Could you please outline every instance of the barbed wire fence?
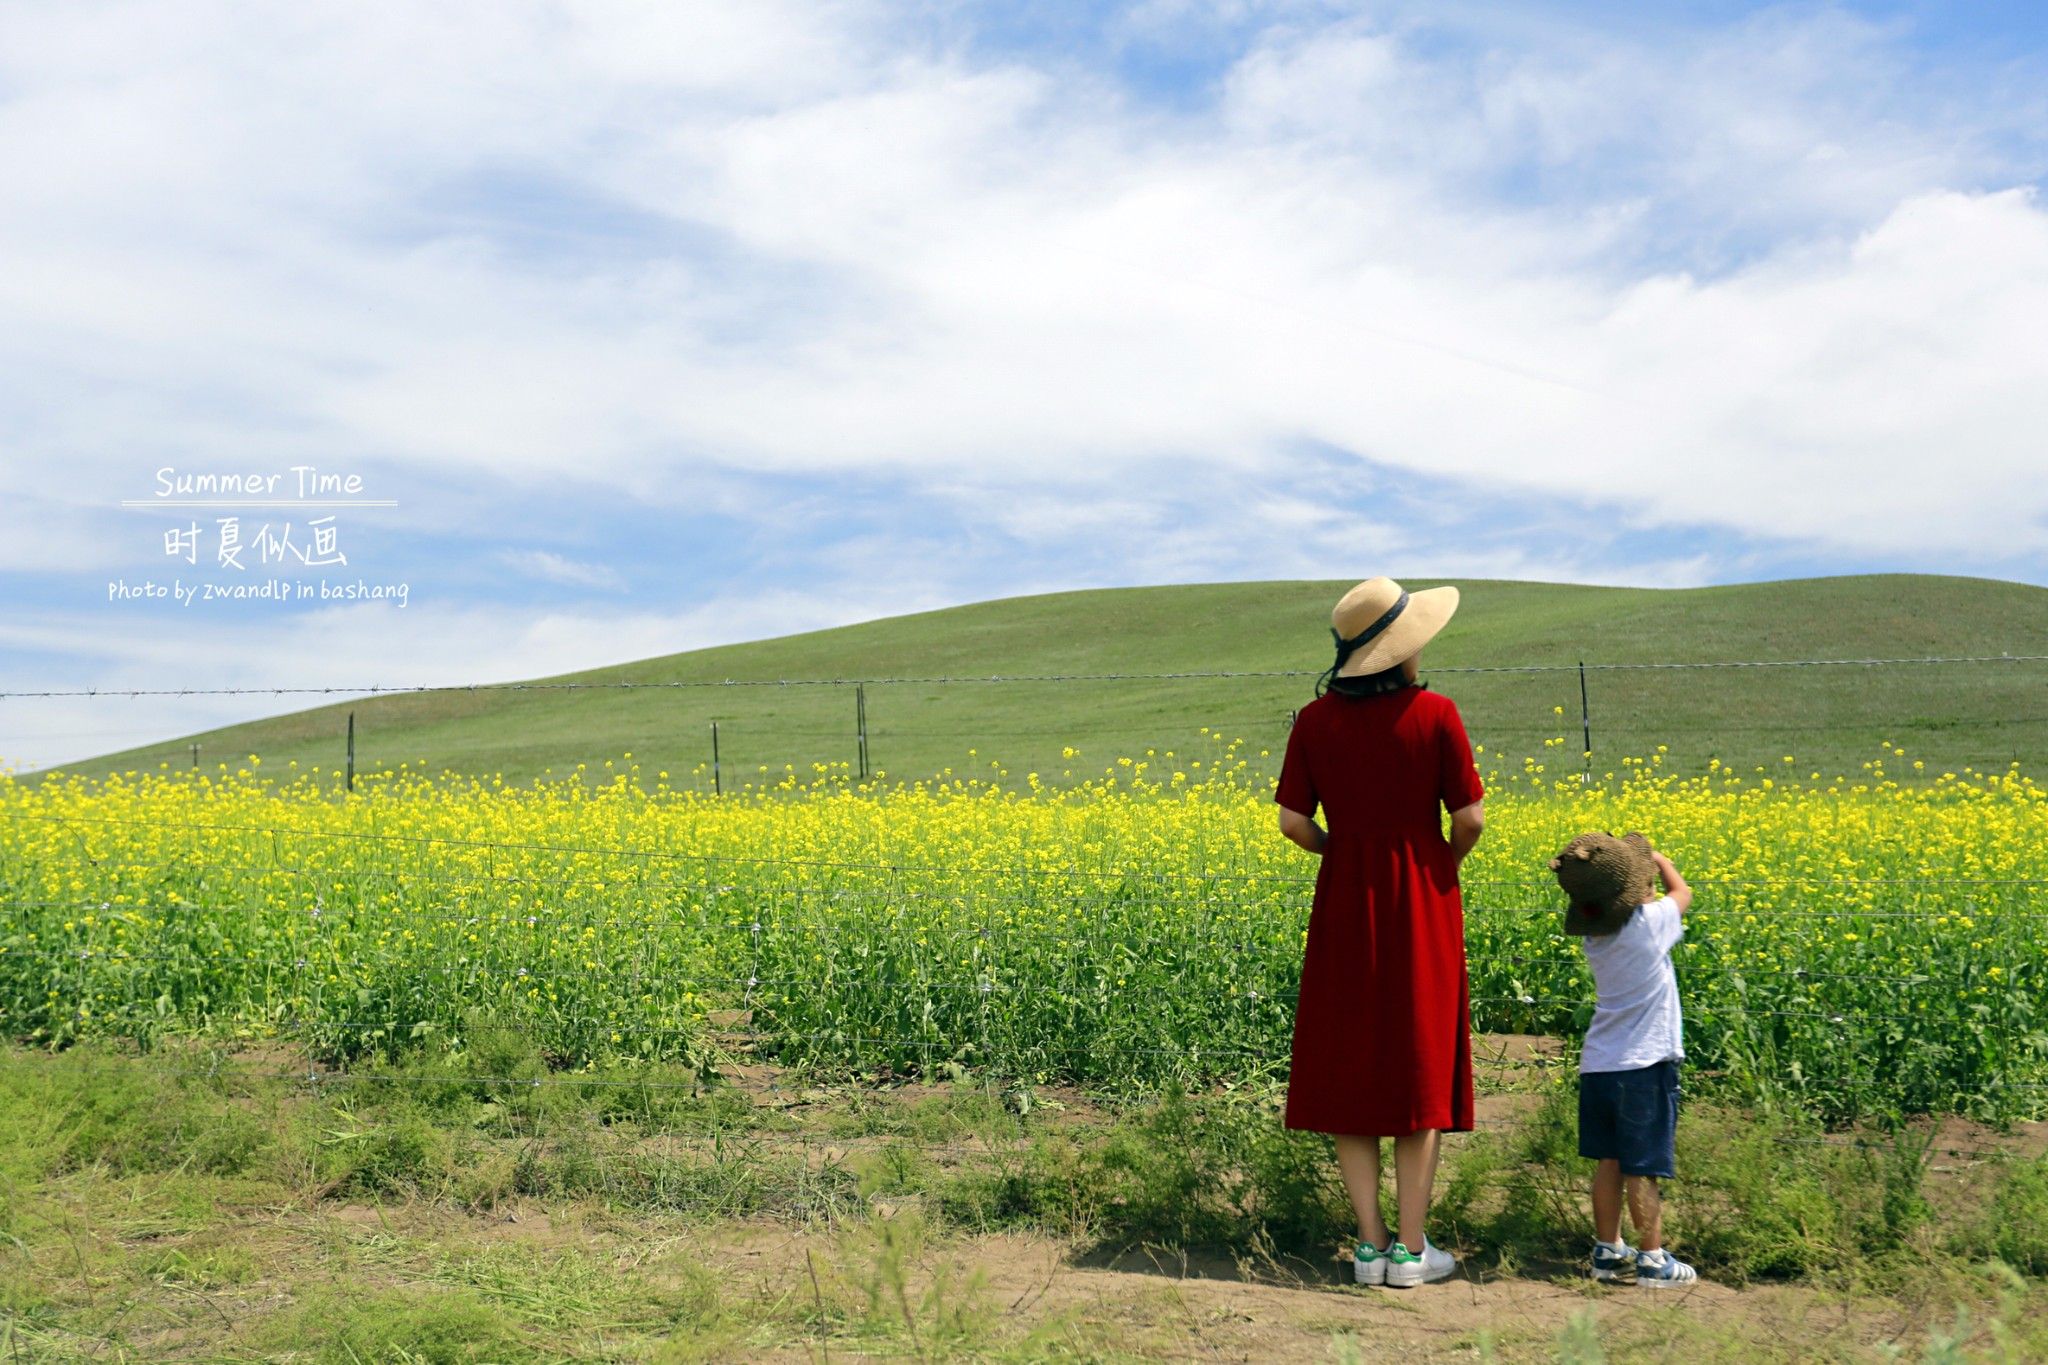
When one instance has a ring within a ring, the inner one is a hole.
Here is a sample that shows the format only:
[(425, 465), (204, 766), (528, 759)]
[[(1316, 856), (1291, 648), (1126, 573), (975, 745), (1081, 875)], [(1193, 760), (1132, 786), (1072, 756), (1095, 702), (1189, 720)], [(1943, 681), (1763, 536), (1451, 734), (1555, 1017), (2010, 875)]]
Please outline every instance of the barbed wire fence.
[[(378, 708), (418, 704), (469, 704), (501, 694), (509, 705), (550, 694), (610, 695), (671, 708), (633, 713), (592, 732), (688, 776), (688, 784), (717, 794), (826, 768), (864, 781), (885, 770), (892, 776), (975, 775), (1004, 764), (983, 754), (1014, 746), (1012, 766), (1070, 779), (1078, 769), (1065, 750), (1072, 742), (1123, 741), (1136, 750), (1197, 743), (1196, 726), (1252, 738), (1253, 770), (1266, 776), (1316, 669), (888, 673), (826, 678), (625, 678), (481, 683), (0, 689), (0, 721), (17, 724), (31, 702), (166, 698), (337, 697), (362, 704), (249, 723), (251, 741), (191, 740), (133, 751), (140, 761), (192, 769), (267, 753), (312, 756), (350, 791), (359, 772), (389, 769), (404, 743), (408, 716)], [(1429, 666), (1428, 676), (1456, 688), (1472, 732), (1516, 742), (1550, 739), (1585, 777), (1659, 736), (1677, 743), (1688, 761), (1716, 751), (1753, 757), (1782, 738), (1825, 741), (1829, 761), (1841, 757), (1840, 742), (1890, 740), (1893, 729), (1945, 744), (1959, 766), (2048, 757), (2048, 654), (2025, 652), (1840, 658), (1599, 660)], [(1858, 671), (1866, 680), (1835, 695), (1826, 714), (1759, 715), (1741, 686), (1713, 693), (1671, 693), (1688, 679), (1829, 674)], [(1886, 695), (1886, 688), (1933, 669), (1968, 678), (1973, 706), (1946, 705), (1941, 715), (1915, 714), (1925, 698)], [(1023, 723), (974, 699), (994, 692), (1023, 695), (1057, 688), (1059, 724)], [(116, 731), (0, 729), (0, 752), (23, 739), (87, 738)], [(1176, 700), (1162, 716), (1155, 693), (1164, 686)], [(587, 755), (563, 751), (564, 772)]]
[[(680, 688), (789, 687), (835, 688), (891, 684), (994, 684), (1036, 682), (1138, 681), (1317, 677), (1319, 669), (1272, 669), (1268, 670), (1212, 670), (906, 675), (867, 675), (827, 678), (620, 680), (397, 685), (268, 685), (233, 687), (22, 689), (0, 691), (0, 700), (23, 698), (224, 695), (374, 695), (387, 693), (593, 690), (671, 690)], [(2048, 654), (1968, 655), (1667, 661), (1542, 663), (1430, 666), (1430, 674), (1504, 674), (1919, 666), (1970, 664), (2019, 664), (2048, 662)]]
[[(1264, 909), (1304, 919), (1312, 878), (1128, 868), (954, 866), (732, 855), (270, 825), (186, 824), (16, 810), (14, 818), (83, 827), (142, 823), (191, 835), (186, 858), (134, 863), (80, 853), (99, 876), (157, 875), (158, 900), (30, 899), (0, 883), (0, 936), (21, 923), (68, 930), (0, 955), (0, 976), (44, 982), (43, 1007), (4, 1026), (18, 1037), (103, 1034), (149, 1041), (172, 1063), (181, 1029), (298, 1046), (306, 1066), (168, 1066), (167, 1076), (302, 1083), (318, 1093), (383, 1086), (565, 1094), (698, 1088), (700, 1081), (567, 1070), (599, 1057), (669, 1065), (709, 1052), (723, 1066), (768, 1068), (764, 1094), (778, 1097), (782, 1078), (822, 1066), (874, 1080), (956, 1078), (1000, 1096), (1010, 1085), (1057, 1084), (1106, 1103), (1126, 1102), (1143, 1089), (1080, 1090), (1093, 1080), (1225, 1082), (1284, 1075), (1290, 955), (1237, 937), (1197, 938), (1218, 917), (1176, 920), (1178, 931), (1117, 941), (1123, 951), (1208, 974), (1150, 983), (1211, 1016), (1238, 1016), (1217, 1045), (1169, 1046), (1171, 1011), (1141, 1022), (1094, 1016), (1085, 1035), (1012, 1009), (1019, 999), (1071, 997), (1104, 987), (1103, 964), (1086, 953), (1005, 960), (1002, 909), (1059, 903), (1085, 911), (1106, 906), (1164, 921), (1189, 910), (1189, 896), (1162, 889), (1200, 883), (1194, 905), (1257, 894)], [(1841, 1042), (1842, 1070), (1801, 1076), (1785, 1087), (1797, 1100), (1868, 1092), (1873, 1113), (1902, 1098), (1937, 1112), (1942, 1098), (1858, 1047), (1987, 977), (2033, 990), (2044, 965), (2027, 924), (2046, 918), (2038, 878), (1831, 878), (1796, 873), (1769, 886), (1885, 885), (1897, 908), (1772, 908), (1774, 917), (1854, 923), (1921, 918), (1934, 908), (1989, 905), (2002, 934), (1998, 956), (1952, 970), (1870, 973), (1704, 961), (1682, 966), (1689, 1036), (1770, 1040), (1829, 1033)], [(897, 676), (855, 679), (580, 681), (433, 686), (50, 689), (0, 692), (0, 702), (53, 698), (769, 689), (851, 690), (852, 726), (785, 726), (777, 733), (850, 740), (861, 777), (870, 776), (872, 739), (1130, 734), (1126, 724), (1029, 729), (869, 726), (867, 688), (1288, 680), (1314, 677), (1313, 670)], [(577, 888), (693, 907), (695, 917), (662, 920), (702, 936), (691, 961), (666, 960), (659, 938), (606, 959), (588, 1007), (631, 999), (658, 981), (669, 1003), (635, 1018), (585, 1012), (471, 1021), (460, 989), (464, 933), (525, 924), (527, 958), (516, 935), (476, 954), (517, 981), (562, 968), (542, 937), (637, 928), (616, 902), (571, 907)], [(1495, 1082), (1508, 1073), (1561, 1074), (1572, 1065), (1568, 1048), (1513, 1056), (1485, 1034), (1570, 1036), (1592, 999), (1580, 959), (1530, 950), (1473, 955), (1476, 1062)], [(1580, 705), (1520, 732), (1579, 728), (1585, 750), (1594, 749), (1590, 677), (1737, 670), (2007, 667), (2048, 663), (2048, 654), (1934, 657), (1540, 664), (1431, 668), (1431, 675), (1569, 679)], [(803, 914), (804, 902), (832, 898), (877, 921), (919, 906), (942, 905), (943, 942), (861, 979), (830, 915)], [(365, 1066), (418, 1041), (464, 1042), (475, 1029), (526, 1038), (549, 1063), (540, 1074), (413, 1073)], [(263, 935), (259, 949), (171, 943), (175, 951), (138, 951), (70, 930), (94, 910)], [(320, 971), (378, 943), (371, 930), (419, 945), (382, 963), (383, 984), (409, 978), (442, 994), (380, 992), (371, 1011), (328, 999)], [(1526, 938), (1494, 927), (1554, 914), (1539, 883), (1468, 883), (1467, 917), (1481, 947)], [(2002, 1158), (2008, 1145), (1845, 1132), (1782, 1139), (1869, 1151), (1914, 1146), (1969, 1163)], [(801, 1149), (805, 1163), (859, 1148), (859, 1140), (751, 1130), (670, 1138)], [(498, 853), (630, 865), (631, 876), (498, 872)], [(381, 845), (397, 863), (324, 867), (317, 856), (285, 857), (295, 841)], [(525, 917), (477, 909), (462, 898), (515, 885), (550, 893)], [(1747, 912), (1747, 882), (1698, 870), (1694, 883), (1729, 899), (1694, 911), (1699, 920)], [(1852, 1008), (1798, 1008), (1797, 987), (1811, 980), (1851, 983), (1864, 995)], [(201, 849), (201, 835), (268, 839), (270, 859), (231, 863)], [(1000, 870), (1039, 884), (1010, 896), (957, 893), (963, 879)], [(221, 998), (164, 1019), (156, 1004), (202, 975)], [(454, 872), (418, 865), (428, 847), (485, 853), (488, 867)], [(2039, 1069), (1998, 1078), (2005, 1091), (2027, 1097), (2048, 1089)], [(916, 1143), (931, 1155), (989, 1159), (990, 1144)], [(1211, 718), (1284, 730), (1292, 717), (1273, 710)], [(1785, 723), (1785, 733), (1871, 729), (1872, 721)], [(272, 877), (313, 895), (312, 907), (275, 905)], [(2012, 711), (1977, 720), (1987, 728), (2048, 719)], [(949, 975), (938, 965), (965, 948), (969, 975)], [(405, 904), (383, 913), (368, 899), (381, 887)], [(734, 867), (768, 879), (750, 887), (725, 879)], [(1476, 1128), (1511, 1131), (1521, 1119), (1487, 1117)], [(264, 884), (223, 900), (238, 877)], [(788, 971), (802, 960), (825, 966), (822, 974)]]

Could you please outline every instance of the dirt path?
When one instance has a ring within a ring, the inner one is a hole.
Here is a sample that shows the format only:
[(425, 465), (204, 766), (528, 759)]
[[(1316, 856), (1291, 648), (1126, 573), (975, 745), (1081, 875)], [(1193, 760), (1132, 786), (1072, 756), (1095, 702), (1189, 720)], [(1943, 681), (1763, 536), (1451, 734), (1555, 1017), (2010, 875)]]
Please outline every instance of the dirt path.
[[(1561, 1265), (1504, 1275), (1465, 1268), (1451, 1281), (1406, 1292), (1347, 1284), (1348, 1263), (1247, 1262), (1140, 1252), (1092, 1256), (1053, 1238), (1024, 1234), (966, 1237), (934, 1234), (908, 1258), (905, 1284), (912, 1322), (944, 1313), (924, 1296), (941, 1278), (950, 1286), (952, 1310), (978, 1305), (1000, 1323), (989, 1345), (1030, 1359), (1036, 1350), (1102, 1360), (1326, 1361), (1398, 1356), (1402, 1361), (1555, 1360), (1576, 1318), (1590, 1318), (1608, 1360), (1873, 1361), (1897, 1344), (1914, 1356), (1929, 1326), (1946, 1326), (1950, 1305), (1848, 1297), (1804, 1285), (1734, 1287), (1709, 1283), (1670, 1293), (1591, 1284)], [(707, 1358), (816, 1361), (910, 1354), (873, 1341), (791, 1328), (789, 1301), (850, 1304), (874, 1266), (872, 1229), (810, 1230), (768, 1221), (659, 1224), (579, 1209), (524, 1205), (468, 1217), (426, 1204), (395, 1207), (340, 1205), (310, 1213), (305, 1230), (321, 1237), (393, 1238), (442, 1250), (518, 1247), (549, 1255), (630, 1260), (638, 1273), (711, 1276), (736, 1314), (760, 1313), (760, 1329), (711, 1350)]]
[[(979, 1271), (1006, 1313), (1050, 1322), (1077, 1320), (1103, 1330), (1134, 1357), (1256, 1362), (1344, 1360), (1346, 1338), (1365, 1356), (1420, 1361), (1475, 1360), (1486, 1342), (1501, 1360), (1552, 1359), (1575, 1316), (1590, 1312), (1609, 1360), (1666, 1359), (1682, 1348), (1691, 1359), (1871, 1359), (1886, 1342), (1913, 1335), (1915, 1317), (1907, 1306), (1843, 1300), (1814, 1288), (1790, 1286), (1736, 1288), (1706, 1283), (1670, 1294), (1580, 1281), (1564, 1268), (1508, 1276), (1462, 1273), (1450, 1281), (1409, 1291), (1368, 1289), (1342, 1282), (1349, 1263), (1318, 1267), (1304, 1263), (1255, 1266), (1143, 1253), (1076, 1260), (1071, 1248), (1046, 1239), (1008, 1235), (947, 1244), (934, 1258), (952, 1258), (952, 1270)], [(798, 1240), (771, 1232), (744, 1235), (721, 1249), (736, 1272), (772, 1278), (794, 1252)], [(783, 1358), (816, 1359), (800, 1350)]]

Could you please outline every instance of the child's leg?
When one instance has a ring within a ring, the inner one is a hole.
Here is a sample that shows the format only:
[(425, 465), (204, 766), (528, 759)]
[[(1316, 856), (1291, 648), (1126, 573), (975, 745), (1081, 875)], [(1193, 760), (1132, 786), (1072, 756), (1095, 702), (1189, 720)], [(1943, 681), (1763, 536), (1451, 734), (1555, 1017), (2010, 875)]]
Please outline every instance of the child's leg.
[(1340, 1135), (1334, 1139), (1341, 1172), (1358, 1220), (1360, 1240), (1368, 1242), (1376, 1249), (1385, 1249), (1390, 1242), (1380, 1206), (1380, 1138), (1374, 1137)]
[(1618, 1159), (1609, 1158), (1598, 1161), (1593, 1182), (1592, 1199), (1596, 1238), (1610, 1244), (1619, 1244), (1623, 1193), (1623, 1180)]
[(1658, 1173), (1627, 1176), (1626, 1183), (1631, 1215), (1643, 1251), (1657, 1252), (1662, 1249), (1661, 1227), (1662, 1201), (1658, 1175), (1669, 1176), (1674, 1170), (1675, 1131), (1679, 1099), (1678, 1062), (1669, 1059), (1643, 1071), (1644, 1083), (1635, 1097), (1641, 1102), (1638, 1119), (1633, 1124), (1632, 1156), (1626, 1158), (1634, 1170)]
[(1636, 1229), (1641, 1251), (1656, 1251), (1661, 1249), (1661, 1191), (1657, 1178), (1648, 1176), (1627, 1176), (1626, 1183), (1631, 1216)]

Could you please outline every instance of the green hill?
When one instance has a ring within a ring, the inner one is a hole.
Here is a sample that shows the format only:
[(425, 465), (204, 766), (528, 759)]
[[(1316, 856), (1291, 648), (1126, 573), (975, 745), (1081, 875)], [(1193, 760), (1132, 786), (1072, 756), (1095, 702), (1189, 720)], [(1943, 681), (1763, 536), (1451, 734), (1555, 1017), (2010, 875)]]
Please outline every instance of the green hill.
[[(1509, 760), (1545, 754), (1553, 772), (1578, 766), (1578, 673), (1451, 672), (1508, 666), (2048, 654), (2048, 589), (1992, 580), (1926, 576), (1856, 576), (1676, 591), (1465, 580), (1461, 612), (1425, 655), (1425, 676), (1460, 703), (1475, 741)], [(259, 754), (266, 772), (341, 765), (347, 713), (356, 714), (358, 773), (409, 763), (523, 782), (633, 755), (650, 787), (664, 768), (672, 785), (710, 787), (710, 726), (716, 721), (726, 786), (856, 758), (854, 689), (822, 686), (721, 686), (615, 690), (486, 690), (394, 695), (339, 702), (66, 765), (79, 774), (191, 764), (192, 742), (205, 768)], [(1319, 670), (1329, 661), (1328, 611), (1348, 581), (1243, 583), (1099, 590), (1016, 598), (663, 657), (531, 682), (696, 682)], [(1665, 743), (1670, 767), (1697, 771), (1712, 757), (1741, 765), (1852, 774), (1888, 740), (1927, 762), (1927, 773), (2022, 764), (2037, 771), (2048, 752), (2048, 663), (1607, 671), (1589, 673), (1595, 775)], [(1097, 775), (1119, 755), (1174, 748), (1184, 760), (1207, 753), (1200, 727), (1241, 738), (1263, 772), (1275, 771), (1292, 709), (1312, 697), (1312, 676), (1168, 679), (866, 684), (870, 764), (890, 776), (993, 774), (994, 759), (1017, 781), (1032, 770), (1051, 783)]]

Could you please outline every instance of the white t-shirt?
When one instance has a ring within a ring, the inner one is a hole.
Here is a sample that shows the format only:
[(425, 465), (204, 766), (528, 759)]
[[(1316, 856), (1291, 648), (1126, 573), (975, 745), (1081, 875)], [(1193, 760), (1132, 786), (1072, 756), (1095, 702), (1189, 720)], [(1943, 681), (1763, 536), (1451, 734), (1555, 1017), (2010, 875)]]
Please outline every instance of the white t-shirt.
[(1596, 984), (1597, 1006), (1585, 1038), (1579, 1070), (1583, 1073), (1639, 1069), (1672, 1058), (1683, 1058), (1680, 1005), (1670, 951), (1683, 937), (1683, 920), (1676, 902), (1667, 895), (1644, 905), (1613, 934), (1584, 936), (1582, 942)]

